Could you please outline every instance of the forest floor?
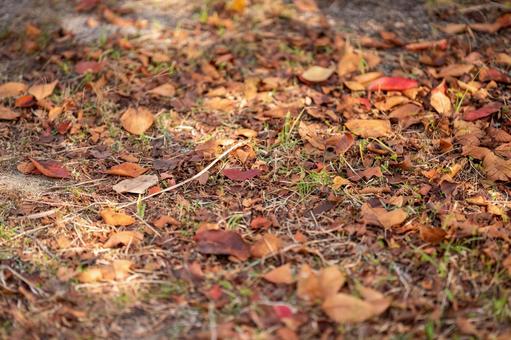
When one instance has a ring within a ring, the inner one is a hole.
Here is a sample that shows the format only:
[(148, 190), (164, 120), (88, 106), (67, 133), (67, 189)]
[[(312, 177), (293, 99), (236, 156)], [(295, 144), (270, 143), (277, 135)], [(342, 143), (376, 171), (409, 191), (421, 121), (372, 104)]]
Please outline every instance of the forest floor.
[(392, 339), (511, 339), (511, 227), (510, 223), (511, 137), (511, 6), (504, 1), (344, 1), (321, 11), (310, 0), (120, 1), (82, 0), (78, 1), (6, 0), (0, 18), (0, 333), (0, 338), (297, 339), (387, 338)]

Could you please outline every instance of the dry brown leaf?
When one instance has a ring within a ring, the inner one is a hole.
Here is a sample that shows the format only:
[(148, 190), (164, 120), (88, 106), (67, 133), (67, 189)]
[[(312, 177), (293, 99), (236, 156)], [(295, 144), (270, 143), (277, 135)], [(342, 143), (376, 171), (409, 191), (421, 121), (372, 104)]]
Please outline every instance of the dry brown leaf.
[(112, 248), (116, 247), (120, 245), (124, 246), (127, 245), (138, 245), (142, 241), (144, 237), (142, 233), (135, 231), (122, 231), (114, 233), (105, 243), (104, 246), (106, 248)]
[(447, 233), (442, 229), (440, 228), (421, 225), (419, 230), (420, 236), (421, 239), (426, 242), (433, 244), (437, 244), (441, 242), (445, 237)]
[(268, 281), (272, 283), (279, 284), (290, 284), (294, 283), (295, 280), (293, 276), (292, 271), (291, 265), (288, 263), (286, 264), (281, 266), (273, 269), (264, 275), (263, 278)]
[(137, 177), (149, 170), (135, 163), (125, 162), (114, 166), (104, 172), (108, 174), (128, 177)]
[(14, 120), (20, 117), (22, 115), (19, 113), (14, 111), (9, 108), (0, 105), (0, 120)]
[(201, 253), (205, 254), (224, 255), (231, 255), (242, 261), (247, 260), (250, 256), (250, 248), (249, 246), (238, 233), (232, 231), (216, 230), (205, 230), (199, 232), (195, 235), (195, 239), (197, 242), (197, 250)]
[(319, 286), (320, 294), (322, 299), (326, 299), (331, 296), (336, 294), (342, 287), (346, 283), (346, 278), (344, 274), (335, 266), (329, 266), (331, 267), (324, 268), (319, 272), (318, 277)]
[(390, 211), (388, 211), (383, 208), (374, 208), (368, 205), (369, 204), (364, 204), (361, 209), (362, 218), (366, 224), (374, 225), (382, 227), (386, 229), (402, 224), (406, 219), (408, 215), (405, 210), (401, 208)]
[(8, 82), (1, 85), (0, 86), (0, 99), (18, 96), (27, 90), (27, 86), (23, 83), (15, 82)]
[(408, 128), (410, 126), (421, 122), (422, 114), (421, 116), (422, 111), (421, 107), (415, 104), (411, 103), (407, 103), (397, 108), (390, 113), (389, 118), (397, 120), (399, 125), (404, 129)]
[(158, 184), (158, 177), (155, 175), (141, 175), (137, 177), (130, 179), (126, 179), (118, 183), (111, 188), (118, 193), (124, 193), (128, 192), (129, 193), (142, 194), (146, 192), (146, 190), (155, 185)]
[(111, 208), (106, 208), (100, 211), (100, 215), (103, 219), (104, 223), (115, 226), (125, 226), (133, 224), (135, 221), (135, 219), (129, 215), (126, 214), (121, 212), (117, 212)]
[(86, 269), (77, 276), (78, 281), (82, 283), (91, 283), (99, 281), (103, 279), (103, 273), (100, 267), (89, 267)]
[(505, 160), (497, 156), (492, 152), (487, 152), (483, 160), (483, 167), (485, 171), (486, 176), (491, 180), (496, 181), (507, 181), (511, 180), (511, 160)]
[(451, 102), (449, 98), (446, 94), (447, 87), (446, 89), (445, 78), (437, 87), (432, 90), (430, 102), (432, 107), (439, 113), (445, 116), (450, 117), (452, 113), (452, 107)]
[(404, 96), (391, 96), (393, 97), (389, 97), (382, 101), (378, 102), (377, 102), (373, 105), (378, 109), (382, 111), (387, 111), (398, 105), (405, 103), (409, 103), (410, 99)]
[(300, 269), (297, 279), (297, 296), (302, 299), (309, 301), (312, 301), (321, 298), (321, 293), (319, 280), (317, 274), (311, 269), (309, 265), (303, 264)]
[(333, 295), (326, 299), (321, 306), (323, 311), (333, 320), (340, 323), (359, 323), (367, 320), (377, 315), (375, 308), (372, 304), (347, 294), (339, 293), (340, 294)]
[(270, 233), (266, 233), (264, 236), (251, 246), (251, 253), (253, 257), (260, 258), (270, 256), (275, 254), (283, 247), (284, 243), (279, 237)]
[(498, 53), (495, 59), (495, 62), (498, 64), (509, 66), (511, 66), (511, 55), (503, 53)]
[(391, 135), (392, 131), (390, 122), (388, 120), (370, 119), (349, 119), (344, 125), (353, 133), (358, 136), (365, 138), (372, 137), (376, 138), (381, 137), (385, 137)]
[(335, 70), (333, 67), (327, 68), (326, 68), (319, 66), (312, 66), (305, 71), (300, 75), (300, 79), (303, 81), (313, 83), (319, 83), (324, 82), (329, 79), (332, 74), (333, 74)]
[(458, 77), (470, 72), (474, 67), (474, 65), (468, 64), (453, 64), (445, 67), (440, 70), (437, 76), (441, 78), (450, 77)]
[(133, 134), (137, 135), (141, 135), (151, 127), (154, 121), (154, 117), (152, 113), (148, 109), (143, 107), (137, 108), (139, 109), (129, 108), (125, 111), (121, 117), (121, 123), (124, 129)]
[(214, 98), (206, 98), (204, 101), (203, 105), (205, 109), (216, 111), (224, 112), (228, 112), (233, 111), (236, 105), (235, 101), (230, 99), (217, 97), (212, 97)]
[(38, 101), (43, 99), (51, 95), (53, 92), (58, 82), (58, 80), (53, 81), (53, 82), (46, 84), (33, 85), (28, 89), (28, 93), (34, 96)]
[(152, 94), (165, 97), (172, 97), (175, 95), (176, 91), (175, 86), (169, 83), (167, 83), (159, 86), (148, 91), (149, 94)]

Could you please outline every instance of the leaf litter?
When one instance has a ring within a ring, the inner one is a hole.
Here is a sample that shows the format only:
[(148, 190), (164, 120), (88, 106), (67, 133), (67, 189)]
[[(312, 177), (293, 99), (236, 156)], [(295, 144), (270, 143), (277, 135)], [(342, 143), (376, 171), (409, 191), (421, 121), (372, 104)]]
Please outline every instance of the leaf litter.
[[(8, 60), (22, 60), (29, 66), (20, 74), (12, 67), (0, 81), (1, 182), (13, 171), (30, 186), (36, 174), (51, 184), (38, 194), (1, 187), (0, 242), (0, 280), (2, 337), (117, 337), (144, 336), (184, 338), (381, 338), (385, 337), (452, 338), (462, 337), (509, 338), (510, 331), (509, 182), (511, 178), (511, 135), (509, 119), (510, 55), (506, 49), (511, 17), (507, 9), (494, 3), (439, 5), (423, 12), (432, 31), (402, 30), (407, 20), (423, 22), (404, 11), (393, 22), (359, 23), (365, 34), (326, 27), (322, 1), (253, 1), (179, 2), (184, 15), (181, 25), (157, 25), (139, 16), (141, 8), (109, 2), (82, 0), (72, 10), (87, 18), (87, 27), (116, 27), (118, 33), (101, 38), (94, 44), (81, 42), (67, 30), (31, 22), (0, 37)], [(355, 0), (348, 5), (362, 10), (366, 6)], [(372, 20), (378, 13), (364, 12)]]

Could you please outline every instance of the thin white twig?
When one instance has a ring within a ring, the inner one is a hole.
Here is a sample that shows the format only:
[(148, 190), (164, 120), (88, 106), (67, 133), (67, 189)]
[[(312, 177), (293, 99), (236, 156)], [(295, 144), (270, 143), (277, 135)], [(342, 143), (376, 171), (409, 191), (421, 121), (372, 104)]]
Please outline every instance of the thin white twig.
[(195, 175), (179, 183), (160, 191), (144, 197), (140, 199), (137, 199), (119, 206), (119, 208), (124, 208), (129, 206), (134, 205), (138, 202), (144, 201), (155, 196), (174, 190), (178, 188), (199, 178), (210, 169), (217, 163), (224, 158), (230, 153), (236, 149), (247, 144), (247, 141), (243, 141), (237, 143), (229, 148), (202, 170)]

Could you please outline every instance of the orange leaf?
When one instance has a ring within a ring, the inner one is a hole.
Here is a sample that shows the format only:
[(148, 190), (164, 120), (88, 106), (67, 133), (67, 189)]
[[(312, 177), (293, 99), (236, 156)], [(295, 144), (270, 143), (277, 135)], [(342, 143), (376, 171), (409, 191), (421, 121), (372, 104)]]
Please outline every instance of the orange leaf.
[(152, 113), (148, 109), (143, 107), (139, 107), (138, 109), (129, 108), (125, 111), (121, 117), (121, 123), (124, 129), (133, 134), (137, 135), (141, 135), (147, 130), (151, 127), (154, 121), (154, 117)]
[(35, 98), (31, 95), (27, 95), (19, 97), (15, 100), (15, 106), (18, 107), (25, 108), (34, 106), (36, 103)]
[(450, 116), (452, 111), (452, 107), (451, 102), (449, 98), (446, 94), (445, 95), (446, 91), (445, 78), (437, 87), (432, 90), (430, 102), (434, 109), (439, 113), (446, 116)]
[(116, 165), (104, 172), (108, 174), (128, 177), (137, 177), (141, 175), (147, 171), (148, 169), (142, 167), (135, 163), (127, 162), (125, 162), (118, 165)]
[(44, 175), (48, 177), (57, 178), (61, 178), (66, 179), (71, 177), (70, 172), (59, 163), (52, 160), (42, 161), (29, 158), (33, 165)]
[(394, 226), (399, 225), (405, 221), (408, 215), (405, 210), (400, 208), (392, 211), (388, 211), (383, 208), (373, 208), (367, 204), (364, 204), (361, 209), (362, 218), (366, 224), (374, 225), (382, 227), (386, 229)]
[(251, 253), (253, 257), (260, 258), (270, 256), (275, 254), (283, 247), (284, 243), (278, 236), (268, 233), (260, 239), (251, 247)]
[(172, 97), (174, 96), (176, 91), (175, 87), (171, 84), (170, 83), (166, 83), (159, 86), (148, 91), (148, 93), (160, 96), (167, 97)]
[(120, 245), (137, 245), (142, 241), (144, 237), (142, 233), (135, 231), (122, 231), (114, 233), (105, 243), (104, 246), (106, 248), (112, 248), (116, 247)]
[(100, 215), (103, 219), (105, 223), (110, 225), (117, 226), (125, 226), (133, 224), (136, 220), (134, 218), (128, 215), (121, 212), (117, 212), (114, 210), (110, 208), (106, 208), (100, 211)]
[(291, 266), (289, 263), (284, 265), (283, 265), (272, 270), (267, 273), (263, 276), (264, 279), (272, 283), (279, 284), (291, 284), (295, 281), (293, 277)]

